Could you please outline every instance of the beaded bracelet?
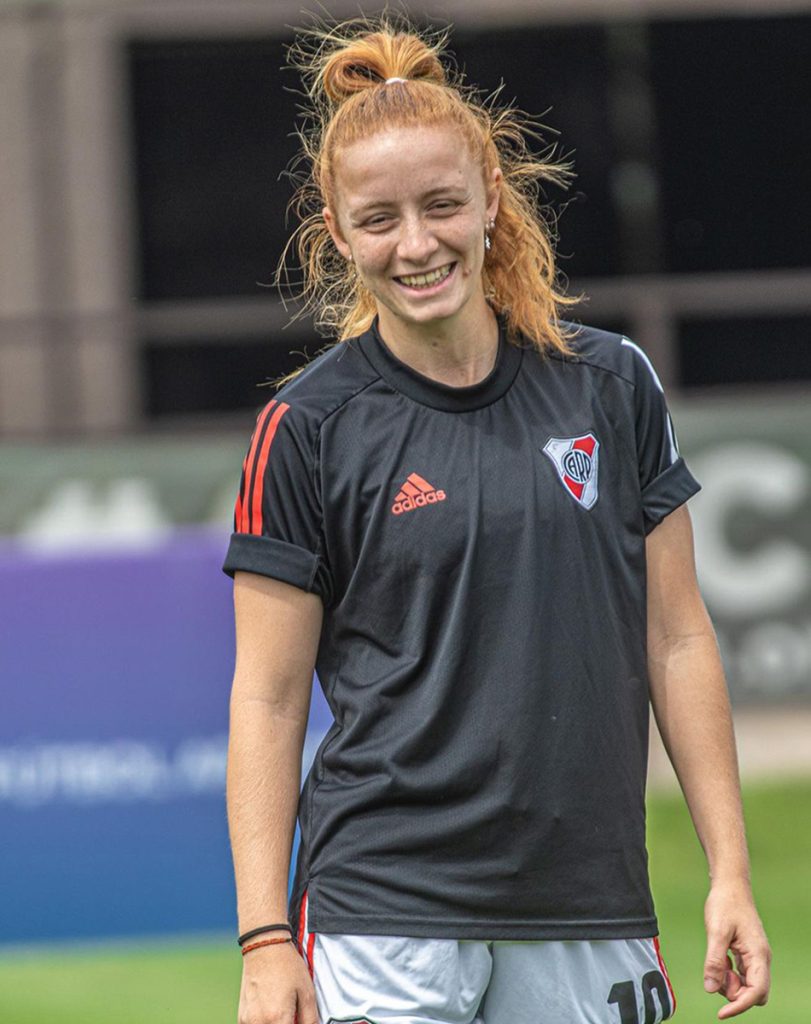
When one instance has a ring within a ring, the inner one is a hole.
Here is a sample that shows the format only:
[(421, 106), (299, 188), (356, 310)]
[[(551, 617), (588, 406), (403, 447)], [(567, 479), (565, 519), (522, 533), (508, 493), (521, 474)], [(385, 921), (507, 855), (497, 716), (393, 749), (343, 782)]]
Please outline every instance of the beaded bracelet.
[(292, 943), (293, 939), (290, 937), (285, 938), (279, 938), (259, 941), (242, 947), (241, 953), (244, 957), (250, 951), (261, 947), (282, 944)]
[(238, 943), (241, 947), (247, 940), (265, 932), (281, 930), (287, 931), (292, 937), (292, 927), (287, 923), (281, 923), (277, 924), (271, 924), (255, 928), (241, 935), (237, 940)]

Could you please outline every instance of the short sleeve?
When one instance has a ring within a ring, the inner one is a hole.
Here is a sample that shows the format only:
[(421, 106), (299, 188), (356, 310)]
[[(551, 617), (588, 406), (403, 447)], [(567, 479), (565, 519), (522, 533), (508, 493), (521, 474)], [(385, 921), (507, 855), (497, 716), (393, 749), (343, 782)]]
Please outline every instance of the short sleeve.
[(629, 350), (633, 363), (635, 426), (640, 487), (646, 535), (669, 514), (700, 490), (700, 486), (691, 473), (679, 451), (675, 432), (661, 383), (647, 355), (632, 341), (624, 337), (621, 344)]
[(283, 401), (273, 400), (260, 412), (244, 462), (234, 513), (234, 528), (223, 567), (224, 572), (231, 576), (241, 570), (275, 578), (309, 592), (316, 592), (326, 604), (331, 593), (330, 577), (323, 551), (322, 507), (319, 491), (316, 459), (317, 431), (302, 414)]

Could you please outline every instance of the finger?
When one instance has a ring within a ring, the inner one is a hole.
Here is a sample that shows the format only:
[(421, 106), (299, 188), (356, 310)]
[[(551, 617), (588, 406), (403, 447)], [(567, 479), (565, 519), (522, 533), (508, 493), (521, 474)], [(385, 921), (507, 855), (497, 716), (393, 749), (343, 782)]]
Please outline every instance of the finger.
[(298, 1007), (297, 1018), (298, 1024), (319, 1024), (319, 1017), (315, 998), (311, 992), (300, 993), (298, 999)]
[(709, 937), (707, 952), (704, 965), (704, 987), (706, 992), (712, 993), (721, 991), (726, 981), (727, 972), (730, 968), (730, 962), (727, 951), (727, 937), (718, 935)]
[(754, 991), (756, 997), (755, 1002), (756, 1005), (766, 1005), (769, 995), (771, 978), (768, 960), (764, 959), (758, 961), (749, 968), (746, 976), (747, 982)]
[(726, 998), (730, 1001), (734, 1001), (737, 997), (740, 991), (744, 987), (744, 983), (736, 972), (729, 969), (726, 973), (725, 981), (721, 991)]
[(769, 973), (765, 964), (761, 963), (750, 968), (745, 982), (741, 984), (739, 980), (739, 989), (733, 997), (728, 992), (728, 997), (731, 1001), (719, 1010), (718, 1017), (721, 1021), (737, 1015), (756, 1005), (765, 1005), (768, 999), (769, 989)]
[(754, 990), (744, 985), (740, 990), (736, 999), (721, 1008), (717, 1015), (719, 1020), (724, 1020), (740, 1014), (757, 1004), (757, 999)]

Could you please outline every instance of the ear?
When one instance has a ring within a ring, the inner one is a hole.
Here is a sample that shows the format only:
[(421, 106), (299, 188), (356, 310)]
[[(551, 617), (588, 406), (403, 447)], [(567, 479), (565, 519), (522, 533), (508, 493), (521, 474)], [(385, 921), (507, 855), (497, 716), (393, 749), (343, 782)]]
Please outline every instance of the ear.
[(503, 173), (500, 167), (496, 166), (492, 171), (488, 181), (486, 183), (486, 198), (487, 204), (486, 211), (488, 220), (495, 220), (499, 205), (503, 177)]
[(339, 253), (347, 260), (351, 259), (351, 251), (350, 247), (344, 238), (341, 232), (337, 217), (333, 213), (328, 207), (323, 207), (322, 214), (326, 226)]

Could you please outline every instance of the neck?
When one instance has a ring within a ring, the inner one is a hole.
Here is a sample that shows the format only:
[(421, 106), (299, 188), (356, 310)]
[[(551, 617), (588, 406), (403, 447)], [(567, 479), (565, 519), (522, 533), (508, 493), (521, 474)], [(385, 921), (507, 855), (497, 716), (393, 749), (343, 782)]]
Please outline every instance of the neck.
[(385, 343), (398, 359), (422, 375), (447, 385), (459, 387), (474, 385), (488, 376), (495, 364), (498, 347), (498, 322), (492, 309), (482, 298), (481, 307), (470, 311), (470, 316), (434, 321), (424, 325), (406, 323), (383, 307), (379, 307), (379, 331)]

